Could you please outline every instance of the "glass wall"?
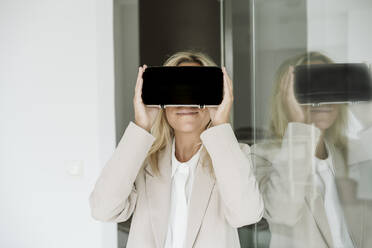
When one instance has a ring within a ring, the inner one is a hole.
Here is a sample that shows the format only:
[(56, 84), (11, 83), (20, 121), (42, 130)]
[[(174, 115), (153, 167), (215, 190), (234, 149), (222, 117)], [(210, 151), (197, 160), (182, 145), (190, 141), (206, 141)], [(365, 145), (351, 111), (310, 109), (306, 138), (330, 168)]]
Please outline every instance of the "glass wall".
[[(232, 22), (224, 28), (233, 35), (231, 46), (225, 46), (226, 57), (232, 56), (235, 101), (233, 118), (235, 131), (239, 140), (250, 144), (254, 168), (265, 203), (265, 218), (258, 224), (239, 228), (241, 247), (372, 247), (372, 138), (372, 87), (371, 76), (372, 50), (372, 34), (369, 29), (372, 22), (372, 0), (260, 0), (240, 1), (225, 1), (225, 17)], [(224, 38), (231, 38), (229, 32)]]

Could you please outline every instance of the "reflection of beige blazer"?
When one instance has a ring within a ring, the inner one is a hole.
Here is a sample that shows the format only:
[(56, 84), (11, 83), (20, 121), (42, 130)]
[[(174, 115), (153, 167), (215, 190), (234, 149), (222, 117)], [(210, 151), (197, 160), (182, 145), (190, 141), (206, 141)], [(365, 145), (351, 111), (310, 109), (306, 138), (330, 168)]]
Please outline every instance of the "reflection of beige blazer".
[[(231, 248), (240, 247), (237, 231), (237, 227), (254, 223), (259, 221), (263, 214), (263, 202), (247, 155), (251, 152), (248, 145), (239, 145), (229, 124), (224, 124), (210, 128), (201, 134), (202, 141), (211, 157), (216, 180), (201, 163), (197, 165), (189, 209), (188, 225), (185, 244), (185, 248), (198, 247)], [(113, 155), (104, 168), (90, 197), (90, 203), (92, 215), (95, 219), (103, 221), (122, 222), (126, 220), (133, 214), (127, 247), (150, 248), (155, 247), (164, 248), (167, 229), (170, 204), (171, 182), (171, 144), (160, 153), (159, 160), (160, 177), (155, 175), (148, 164), (143, 162), (154, 140), (153, 136), (143, 129), (131, 122), (127, 128)]]
[[(265, 209), (264, 217), (268, 220), (271, 233), (271, 247), (300, 248), (312, 248), (333, 247), (331, 234), (324, 206), (324, 202), (320, 190), (316, 187), (314, 182), (312, 162), (315, 146), (319, 137), (319, 130), (309, 125), (297, 123), (290, 123), (285, 136), (282, 142), (275, 141), (252, 146), (252, 160), (255, 166), (255, 172), (264, 199)], [(335, 146), (327, 142), (328, 152), (331, 156), (335, 171), (336, 183), (341, 205), (343, 209), (348, 230), (355, 247), (362, 248), (372, 247), (372, 201), (361, 200), (356, 198), (356, 188), (358, 183), (348, 177), (347, 169), (341, 153)]]

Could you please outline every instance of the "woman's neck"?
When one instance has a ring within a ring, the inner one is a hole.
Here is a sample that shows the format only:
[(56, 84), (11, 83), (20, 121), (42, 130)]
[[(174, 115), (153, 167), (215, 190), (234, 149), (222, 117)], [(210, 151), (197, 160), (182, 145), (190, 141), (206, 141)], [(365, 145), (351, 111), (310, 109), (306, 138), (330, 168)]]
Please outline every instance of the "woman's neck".
[(319, 141), (316, 148), (315, 154), (317, 158), (323, 160), (328, 158), (328, 154), (325, 143), (324, 139), (325, 133), (326, 132), (322, 130), (322, 133), (319, 139)]
[(183, 162), (185, 162), (191, 159), (194, 154), (198, 151), (201, 145), (200, 133), (187, 133), (175, 132), (175, 155), (178, 161)]

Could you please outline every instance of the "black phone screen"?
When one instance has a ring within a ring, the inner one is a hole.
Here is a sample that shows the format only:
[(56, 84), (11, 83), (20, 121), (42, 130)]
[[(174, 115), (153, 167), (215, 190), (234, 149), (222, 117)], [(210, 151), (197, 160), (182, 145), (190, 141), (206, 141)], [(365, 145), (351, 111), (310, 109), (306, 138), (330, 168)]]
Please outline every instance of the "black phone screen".
[(313, 64), (296, 66), (295, 71), (295, 92), (297, 100), (301, 103), (320, 103), (325, 102), (329, 103), (336, 102), (348, 102), (367, 101), (372, 99), (372, 88), (370, 72), (367, 65), (362, 63), (336, 63), (332, 64)]
[(220, 67), (206, 66), (166, 66), (162, 67), (148, 67), (143, 74), (142, 98), (145, 105), (201, 105), (205, 106), (212, 105), (218, 105), (221, 103), (223, 95), (223, 73)]

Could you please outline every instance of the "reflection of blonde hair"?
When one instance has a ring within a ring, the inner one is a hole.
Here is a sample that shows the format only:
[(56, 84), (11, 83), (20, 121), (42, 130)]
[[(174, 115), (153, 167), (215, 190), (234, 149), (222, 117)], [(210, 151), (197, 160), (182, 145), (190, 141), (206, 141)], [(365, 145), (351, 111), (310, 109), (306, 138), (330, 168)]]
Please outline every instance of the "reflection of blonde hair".
[[(284, 107), (282, 103), (282, 98), (280, 90), (280, 84), (284, 77), (290, 66), (294, 67), (298, 65), (317, 63), (324, 63), (322, 64), (334, 63), (330, 58), (318, 52), (309, 52), (288, 59), (281, 64), (276, 74), (275, 79), (274, 91), (272, 96), (270, 130), (276, 137), (281, 139), (284, 135), (284, 133), (288, 123), (288, 120), (284, 110)], [(331, 127), (327, 129), (325, 134), (328, 140), (337, 146), (343, 149), (346, 145), (346, 140), (345, 136), (347, 121), (347, 104), (340, 104), (339, 112), (337, 118)]]
[[(155, 140), (153, 144), (148, 153), (147, 158), (150, 163), (152, 169), (158, 176), (160, 173), (158, 163), (158, 156), (160, 151), (164, 149), (167, 145), (171, 143), (174, 135), (172, 127), (169, 124), (166, 117), (165, 111), (161, 109), (158, 114), (156, 118), (153, 126), (150, 132), (155, 136)], [(168, 58), (164, 64), (164, 66), (178, 66), (182, 63), (196, 63), (202, 66), (216, 66), (212, 59), (206, 55), (200, 52), (186, 51), (182, 51), (174, 54)], [(212, 172), (211, 160), (205, 148), (202, 148), (201, 154), (201, 158), (206, 159), (210, 165), (209, 169)], [(206, 128), (210, 128), (210, 123), (209, 123)]]

